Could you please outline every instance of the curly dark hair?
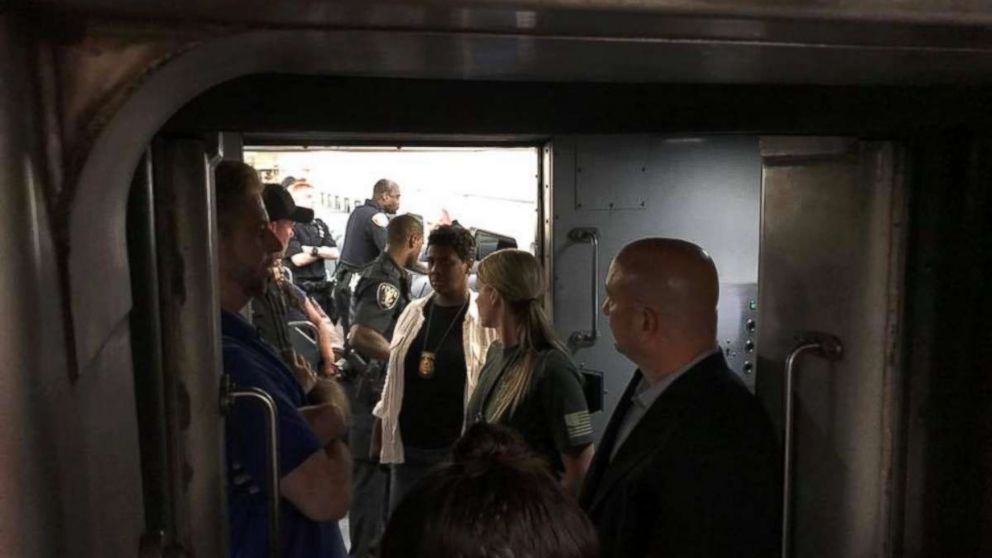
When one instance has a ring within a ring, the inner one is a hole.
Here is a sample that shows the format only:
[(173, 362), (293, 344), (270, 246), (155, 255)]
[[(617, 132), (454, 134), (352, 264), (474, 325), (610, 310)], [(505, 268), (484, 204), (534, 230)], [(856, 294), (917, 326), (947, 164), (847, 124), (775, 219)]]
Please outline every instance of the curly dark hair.
[(453, 250), (462, 261), (470, 261), (475, 259), (476, 255), (476, 244), (473, 236), (466, 228), (456, 225), (441, 225), (431, 232), (427, 241), (428, 246), (444, 246), (451, 247)]

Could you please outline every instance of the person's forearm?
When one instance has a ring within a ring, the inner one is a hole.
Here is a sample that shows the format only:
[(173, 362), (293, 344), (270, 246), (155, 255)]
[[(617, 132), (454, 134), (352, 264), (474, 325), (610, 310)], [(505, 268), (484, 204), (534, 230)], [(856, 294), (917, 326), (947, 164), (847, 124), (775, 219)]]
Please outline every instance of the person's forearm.
[(316, 451), (302, 463), (280, 479), (280, 493), (302, 513), (311, 520), (319, 522), (337, 521), (347, 514), (351, 501), (351, 482), (352, 460), (347, 447), (339, 440), (332, 440), (321, 449)]
[(321, 321), (318, 325), (318, 347), (322, 360), (322, 375), (326, 377), (333, 376), (336, 369), (334, 364), (336, 360), (333, 349), (333, 326), (328, 322)]
[(336, 379), (318, 379), (314, 387), (309, 394), (310, 401), (314, 404), (318, 404), (331, 403), (343, 411), (346, 423), (350, 421), (350, 412), (349, 403), (346, 395)]
[(347, 432), (348, 428), (344, 410), (332, 403), (323, 403), (298, 409), (317, 436), (323, 446), (341, 437)]
[(327, 260), (334, 260), (339, 258), (339, 252), (338, 248), (334, 247), (323, 246), (318, 248), (318, 254), (320, 258)]
[(298, 267), (303, 267), (311, 264), (321, 259), (320, 257), (314, 256), (311, 253), (312, 247), (308, 246), (302, 246), (302, 252), (293, 255), (290, 259), (293, 264)]
[(356, 325), (352, 327), (351, 343), (352, 347), (362, 355), (368, 358), (372, 358), (383, 362), (387, 361), (389, 357), (389, 342), (379, 333), (369, 328), (360, 325)]
[(575, 452), (561, 454), (564, 469), (564, 473), (561, 482), (563, 490), (573, 498), (577, 498), (594, 453), (594, 446), (591, 444)]
[(338, 439), (327, 445), (325, 452), (330, 463), (329, 471), (332, 482), (336, 489), (335, 507), (339, 513), (338, 520), (346, 515), (350, 507), (352, 491), (352, 477), (353, 461), (348, 447)]

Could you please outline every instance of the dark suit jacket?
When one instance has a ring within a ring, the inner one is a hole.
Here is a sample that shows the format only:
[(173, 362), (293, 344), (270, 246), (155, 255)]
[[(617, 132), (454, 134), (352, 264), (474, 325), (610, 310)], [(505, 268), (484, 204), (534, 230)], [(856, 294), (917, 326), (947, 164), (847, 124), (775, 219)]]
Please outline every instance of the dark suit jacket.
[(579, 502), (597, 527), (603, 557), (632, 558), (643, 556), (684, 557), (756, 557), (775, 556), (779, 544), (781, 497), (780, 455), (776, 437), (762, 405), (728, 369), (722, 354), (716, 353), (697, 364), (669, 386), (650, 408), (620, 447), (612, 464), (609, 457), (622, 419), (641, 376), (639, 370), (633, 377), (609, 423), (589, 471)]

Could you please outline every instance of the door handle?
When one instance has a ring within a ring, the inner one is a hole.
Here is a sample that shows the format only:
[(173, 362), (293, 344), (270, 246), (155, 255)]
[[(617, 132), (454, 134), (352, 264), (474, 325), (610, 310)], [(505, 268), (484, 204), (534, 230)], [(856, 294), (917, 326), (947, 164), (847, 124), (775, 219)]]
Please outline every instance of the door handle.
[(591, 326), (589, 330), (583, 331), (573, 331), (568, 338), (568, 343), (573, 353), (579, 349), (593, 346), (598, 336), (597, 321), (599, 309), (598, 291), (599, 271), (599, 236), (597, 228), (587, 227), (571, 229), (568, 234), (569, 240), (576, 243), (590, 243), (592, 247), (591, 298)]
[(224, 374), (221, 392), (221, 406), (222, 412), (225, 416), (238, 399), (251, 400), (261, 405), (266, 415), (266, 429), (268, 460), (268, 470), (269, 478), (267, 496), (269, 507), (269, 558), (281, 558), (282, 554), (281, 537), (280, 501), (279, 488), (277, 411), (273, 398), (266, 392), (258, 388), (237, 389), (231, 380), (229, 375)]
[(839, 360), (843, 353), (843, 345), (836, 336), (820, 332), (810, 332), (799, 335), (799, 340), (787, 356), (785, 364), (785, 422), (783, 468), (783, 503), (781, 557), (788, 558), (790, 554), (791, 532), (792, 471), (794, 416), (794, 393), (793, 386), (796, 364), (803, 353), (812, 352), (829, 361)]

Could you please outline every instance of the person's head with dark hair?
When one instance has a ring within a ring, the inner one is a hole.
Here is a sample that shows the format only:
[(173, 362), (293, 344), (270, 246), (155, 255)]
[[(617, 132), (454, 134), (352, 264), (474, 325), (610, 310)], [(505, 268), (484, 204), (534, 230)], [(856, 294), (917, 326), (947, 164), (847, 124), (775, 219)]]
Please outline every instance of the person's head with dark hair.
[(427, 256), (430, 283), (436, 294), (447, 300), (462, 300), (468, 291), (468, 279), (474, 260), (476, 249), (474, 238), (468, 230), (456, 225), (441, 225), (429, 234), (427, 245)]
[(287, 176), (287, 177), (283, 179), (280, 183), (280, 185), (284, 188), (288, 188), (298, 180), (295, 177), (291, 176)]
[(393, 214), (397, 212), (400, 206), (400, 201), (401, 195), (399, 185), (395, 182), (391, 180), (383, 178), (374, 183), (372, 197), (373, 201), (381, 207), (385, 212)]
[(422, 480), (397, 507), (388, 524), (381, 543), (380, 558), (423, 558), (439, 556), (465, 558), (593, 558), (599, 553), (595, 532), (587, 518), (574, 501), (563, 492), (542, 459), (531, 451), (515, 432), (497, 425), (478, 423), (471, 427), (452, 449), (452, 457)]
[(219, 233), (219, 273), (222, 308), (236, 313), (253, 297), (263, 294), (272, 253), (282, 248), (279, 240), (269, 227), (269, 219), (261, 198), (262, 184), (255, 170), (243, 162), (225, 161), (217, 165), (215, 172), (215, 195)]
[(416, 265), (423, 243), (423, 226), (420, 220), (414, 215), (404, 214), (391, 219), (387, 227), (387, 244), (386, 249), (402, 267), (411, 267)]

